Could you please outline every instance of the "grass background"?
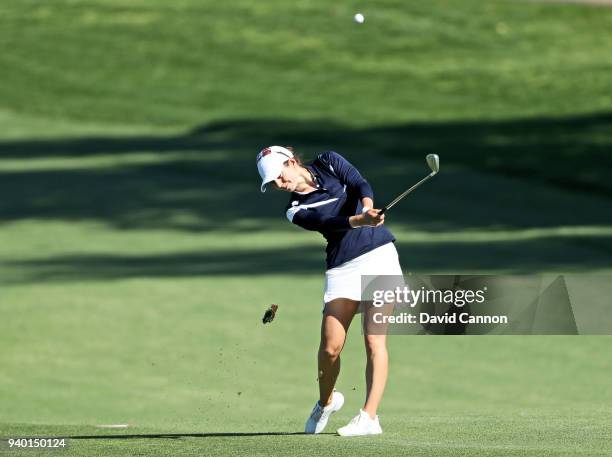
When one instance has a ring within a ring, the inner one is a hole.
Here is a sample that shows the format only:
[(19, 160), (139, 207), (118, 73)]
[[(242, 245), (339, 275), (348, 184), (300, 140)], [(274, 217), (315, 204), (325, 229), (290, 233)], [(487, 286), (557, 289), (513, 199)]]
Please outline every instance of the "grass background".
[[(52, 1), (5, 1), (0, 4), (0, 125), (0, 435), (57, 435), (73, 437), (68, 455), (225, 455), (316, 454), (359, 455), (374, 453), (424, 455), (611, 455), (610, 337), (393, 337), (390, 341), (392, 372), (381, 414), (384, 436), (344, 441), (332, 436), (297, 436), (316, 396), (316, 353), (324, 263), (321, 237), (292, 228), (282, 216), (286, 195), (259, 194), (253, 156), (265, 144), (292, 144), (307, 158), (332, 147), (349, 158), (372, 183), (379, 203), (389, 200), (425, 173), (424, 155), (433, 151), (441, 155), (442, 174), (387, 218), (407, 273), (611, 273), (612, 240), (611, 184), (612, 106), (612, 9), (591, 6), (492, 1), (375, 2), (267, 1)], [(340, 386), (348, 404), (330, 423), (330, 432), (352, 418), (364, 396), (362, 340), (353, 327), (344, 354)], [(264, 328), (258, 321), (272, 301), (281, 304), (278, 321)], [(130, 423), (128, 430), (108, 431), (95, 424)], [(356, 10), (367, 16), (363, 27), (350, 21)]]

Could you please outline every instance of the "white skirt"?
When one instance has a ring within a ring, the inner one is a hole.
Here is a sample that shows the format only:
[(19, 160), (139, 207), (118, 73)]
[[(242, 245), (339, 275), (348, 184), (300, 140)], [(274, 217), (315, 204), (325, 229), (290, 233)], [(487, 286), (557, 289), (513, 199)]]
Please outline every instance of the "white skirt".
[(362, 290), (361, 277), (366, 275), (370, 276), (387, 275), (399, 276), (403, 275), (397, 251), (393, 242), (388, 243), (347, 262), (326, 271), (324, 295), (324, 304), (338, 298), (344, 298), (357, 301), (361, 301), (361, 294)]

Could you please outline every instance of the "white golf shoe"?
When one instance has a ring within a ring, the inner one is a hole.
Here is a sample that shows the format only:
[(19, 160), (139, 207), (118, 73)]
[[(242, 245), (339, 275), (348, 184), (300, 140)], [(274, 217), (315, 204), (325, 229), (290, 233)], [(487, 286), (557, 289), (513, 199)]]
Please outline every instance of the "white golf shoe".
[(382, 434), (382, 430), (377, 415), (375, 419), (371, 419), (368, 413), (360, 409), (359, 414), (352, 419), (347, 425), (337, 430), (337, 433), (341, 436), (354, 436), (373, 435)]
[(321, 406), (318, 401), (316, 403), (305, 425), (305, 434), (317, 434), (322, 432), (327, 424), (329, 418), (331, 414), (341, 409), (344, 403), (344, 396), (340, 392), (334, 391), (332, 395), (332, 400), (330, 404), (324, 407)]

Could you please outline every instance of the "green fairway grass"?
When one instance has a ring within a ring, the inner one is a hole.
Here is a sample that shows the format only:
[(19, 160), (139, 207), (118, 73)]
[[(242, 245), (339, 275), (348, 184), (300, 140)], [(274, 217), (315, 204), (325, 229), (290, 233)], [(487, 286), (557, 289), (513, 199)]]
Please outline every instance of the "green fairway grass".
[[(260, 193), (254, 155), (268, 144), (294, 145), (307, 160), (334, 148), (357, 166), (374, 187), (378, 207), (427, 174), (426, 153), (441, 155), (441, 173), (387, 213), (386, 225), (393, 231), (405, 273), (506, 274), (612, 274), (612, 8), (522, 1), (326, 2), (151, 0), (60, 1), (8, 0), (0, 4), (0, 295), (0, 436), (64, 436), (70, 445), (61, 455), (292, 455), (543, 456), (612, 455), (612, 336), (390, 337), (391, 375), (380, 413), (382, 437), (343, 439), (332, 434), (356, 414), (364, 398), (364, 350), (358, 324), (350, 330), (338, 387), (346, 396), (346, 406), (332, 418), (324, 436), (300, 435), (317, 395), (316, 364), (324, 273), (324, 239), (290, 225), (282, 212), (288, 195), (275, 192)], [(263, 327), (261, 317), (271, 302), (280, 306), (276, 321)], [(367, 18), (361, 27), (351, 20), (357, 10)], [(126, 429), (97, 428), (104, 424), (129, 424)]]

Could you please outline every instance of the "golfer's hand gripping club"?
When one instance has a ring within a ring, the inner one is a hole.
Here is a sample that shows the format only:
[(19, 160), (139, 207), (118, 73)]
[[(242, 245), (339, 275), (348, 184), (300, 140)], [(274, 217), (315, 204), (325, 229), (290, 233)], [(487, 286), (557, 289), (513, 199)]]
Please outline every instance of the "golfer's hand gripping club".
[(369, 209), (369, 210), (359, 215), (352, 216), (349, 220), (350, 225), (354, 228), (359, 227), (376, 227), (384, 223), (384, 217), (379, 212), (379, 210), (373, 209)]

